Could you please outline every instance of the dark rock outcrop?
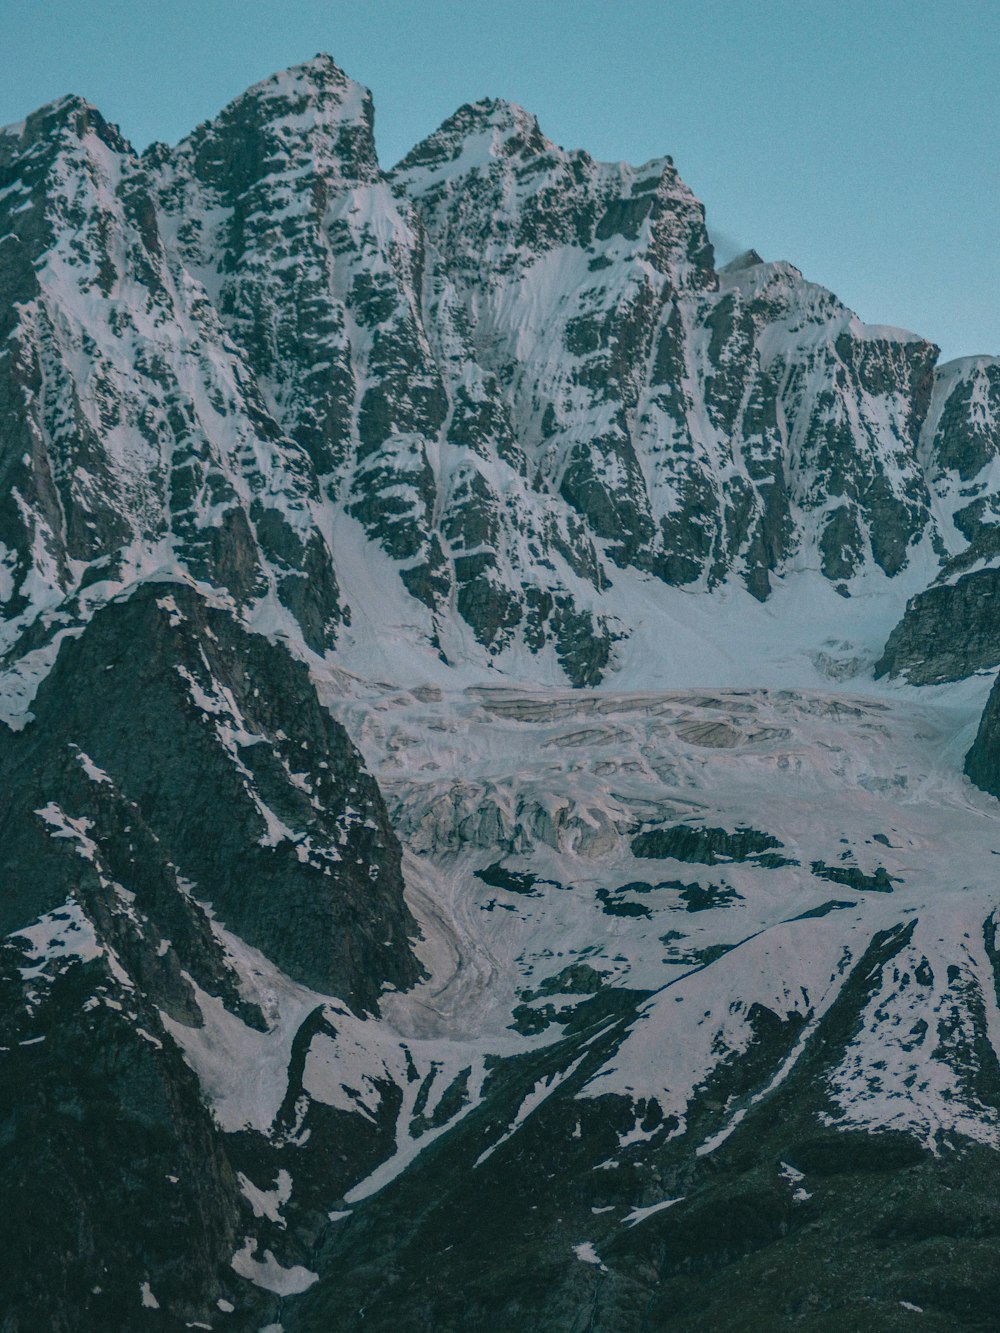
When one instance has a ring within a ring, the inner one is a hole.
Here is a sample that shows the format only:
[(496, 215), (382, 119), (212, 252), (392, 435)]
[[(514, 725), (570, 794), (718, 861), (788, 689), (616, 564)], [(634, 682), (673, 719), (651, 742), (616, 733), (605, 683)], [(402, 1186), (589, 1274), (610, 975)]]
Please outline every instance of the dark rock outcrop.
[(85, 821), (85, 839), (123, 882), (155, 873), (189, 885), (187, 892), (291, 976), (317, 989), (372, 1009), (384, 982), (406, 987), (419, 974), (407, 941), (415, 927), (402, 902), (399, 844), (390, 828), (380, 794), (342, 728), (320, 704), (305, 668), (284, 649), (244, 630), (227, 610), (212, 607), (187, 585), (153, 583), (99, 611), (81, 637), (66, 641), (34, 704), (35, 719), (20, 732), (0, 737), (0, 775), (11, 798), (2, 813), (3, 926), (11, 930), (64, 903), (70, 887), (79, 894), (91, 878), (65, 829)]
[(1000, 797), (1000, 683), (994, 683), (981, 718), (974, 743), (966, 756), (964, 770), (968, 777), (979, 787), (995, 796)]
[(1000, 569), (988, 568), (964, 575), (953, 583), (933, 586), (910, 600), (903, 618), (893, 631), (875, 668), (876, 676), (904, 676), (913, 685), (935, 684), (962, 679), (978, 671), (995, 667), (1000, 663)]
[[(44, 1328), (102, 1333), (144, 1327), (181, 1328), (223, 1305), (237, 1309), (234, 1327), (257, 1328), (273, 1313), (273, 1298), (240, 1280), (230, 1263), (247, 1235), (259, 1232), (236, 1168), (270, 1182), (281, 1167), (281, 1130), (222, 1134), (187, 1058), (182, 1033), (197, 1041), (211, 1012), (224, 1014), (235, 1029), (265, 1036), (275, 1020), (272, 996), (251, 997), (233, 951), (244, 940), (295, 979), (372, 1011), (384, 986), (407, 987), (419, 973), (408, 939), (415, 928), (401, 897), (400, 852), (378, 791), (345, 733), (320, 704), (305, 668), (282, 647), (247, 632), (230, 613), (181, 583), (148, 583), (98, 611), (79, 637), (65, 640), (22, 731), (0, 731), (0, 872), (4, 885), (0, 955), (0, 1135), (4, 1141), (0, 1292), (4, 1328), (19, 1333)], [(316, 1130), (318, 1143), (332, 1139), (343, 1162), (356, 1151), (350, 1128), (334, 1123)], [(299, 1083), (290, 1093), (302, 1111), (308, 1103)], [(347, 1169), (362, 1170), (374, 1143)], [(299, 1205), (309, 1214), (305, 1172)], [(224, 1063), (241, 1057), (219, 1048)]]
[(738, 828), (731, 833), (721, 828), (699, 827), (680, 824), (669, 827), (650, 829), (635, 836), (631, 843), (633, 854), (638, 857), (658, 859), (672, 858), (680, 861), (710, 865), (725, 861), (752, 862), (772, 868), (796, 863), (776, 855), (775, 849), (782, 849), (782, 843), (772, 836), (750, 828)]

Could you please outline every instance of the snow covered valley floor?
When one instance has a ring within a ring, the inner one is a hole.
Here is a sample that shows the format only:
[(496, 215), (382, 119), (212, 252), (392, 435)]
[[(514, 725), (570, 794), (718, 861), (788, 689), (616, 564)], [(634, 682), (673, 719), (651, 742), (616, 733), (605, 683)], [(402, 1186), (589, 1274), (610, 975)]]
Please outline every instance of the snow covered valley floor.
[[(100, 612), (79, 638), (70, 638), (31, 706), (37, 717), (7, 739), (7, 771), (23, 748), (45, 783), (24, 787), (30, 824), (74, 884), (67, 901), (6, 941), (24, 988), (15, 1059), (69, 1062), (114, 1031), (118, 1065), (138, 1079), (143, 1059), (162, 1061), (228, 1157), (212, 1188), (232, 1192), (223, 1266), (207, 1273), (231, 1327), (309, 1333), (332, 1329), (764, 1330), (782, 1326), (845, 1329), (991, 1327), (1000, 1223), (1000, 1023), (997, 930), (1000, 804), (963, 775), (991, 678), (921, 688), (870, 679), (872, 609), (851, 607), (833, 640), (804, 614), (791, 632), (759, 637), (738, 685), (739, 650), (719, 656), (731, 682), (697, 690), (659, 682), (692, 666), (681, 658), (650, 661), (656, 688), (583, 690), (413, 663), (418, 685), (375, 680), (304, 652), (311, 669), (181, 584), (154, 583)], [(374, 948), (397, 970), (374, 1002), (303, 974), (331, 874), (357, 874), (356, 903), (380, 894), (393, 866), (388, 827), (398, 839), (415, 964), (393, 918), (334, 920), (331, 937), (370, 979)], [(146, 744), (169, 783), (141, 866), (134, 852)], [(181, 1162), (173, 1146), (154, 1160), (160, 1190), (204, 1190), (205, 1151)], [(124, 1308), (154, 1311), (180, 1300), (162, 1273), (120, 1296)], [(241, 881), (228, 899), (217, 875), (230, 862), (266, 889), (255, 910)], [(116, 688), (109, 660), (143, 683), (149, 693), (130, 701)], [(188, 797), (205, 780), (230, 796), (209, 809)], [(633, 680), (643, 666), (633, 655), (616, 680)], [(191, 1196), (176, 1216), (189, 1229)]]
[(717, 1065), (748, 1047), (754, 1005), (804, 1020), (803, 1044), (876, 937), (897, 931), (906, 943), (860, 1019), (862, 1028), (830, 1082), (830, 1117), (838, 1123), (911, 1128), (931, 1145), (940, 1131), (956, 1130), (995, 1143), (997, 1118), (963, 1084), (957, 1029), (942, 1043), (941, 1026), (986, 1024), (990, 1043), (1000, 1046), (991, 943), (1000, 850), (1000, 805), (970, 784), (959, 768), (982, 709), (982, 681), (925, 701), (910, 691), (872, 693), (745, 689), (621, 694), (474, 688), (464, 692), (364, 690), (337, 705), (381, 785), (408, 856), (411, 903), (425, 934), (431, 980), (385, 1007), (401, 1034), (507, 1046), (514, 1030), (555, 1035), (582, 995), (607, 985), (652, 992), (630, 1037), (586, 1090), (653, 1099), (682, 1126), (688, 1102)]
[[(999, 1029), (996, 929), (1000, 805), (961, 775), (990, 681), (919, 691), (855, 681), (843, 689), (744, 688), (628, 692), (473, 686), (460, 691), (370, 684), (337, 673), (326, 694), (376, 775), (405, 848), (409, 903), (424, 933), (420, 954), (431, 975), (411, 992), (385, 997), (382, 1023), (412, 1055), (417, 1071), (396, 1125), (396, 1153), (347, 1194), (320, 1263), (332, 1273), (306, 1296), (291, 1329), (321, 1328), (335, 1290), (356, 1293), (355, 1266), (385, 1228), (411, 1228), (423, 1253), (365, 1309), (381, 1328), (401, 1308), (463, 1328), (424, 1266), (429, 1252), (456, 1283), (471, 1282), (485, 1326), (499, 1328), (490, 1300), (530, 1328), (775, 1328), (787, 1303), (789, 1328), (904, 1328), (919, 1314), (928, 1328), (981, 1327), (982, 1246), (999, 1226), (988, 1192), (1000, 1143)], [(554, 1287), (508, 1296), (541, 1265)]]

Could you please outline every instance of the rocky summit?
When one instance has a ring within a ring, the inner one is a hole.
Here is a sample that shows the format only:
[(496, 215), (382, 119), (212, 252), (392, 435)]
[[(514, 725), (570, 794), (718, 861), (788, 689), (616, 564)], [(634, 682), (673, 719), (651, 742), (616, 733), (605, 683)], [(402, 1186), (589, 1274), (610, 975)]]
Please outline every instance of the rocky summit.
[(177, 145), (136, 150), (94, 107), (71, 95), (0, 131), (0, 1059), (1, 1333), (171, 1333), (200, 1328), (249, 1333), (741, 1333), (996, 1329), (1000, 1296), (1000, 608), (1000, 358), (939, 363), (935, 345), (905, 330), (867, 325), (792, 265), (749, 252), (718, 268), (703, 209), (668, 156), (633, 167), (557, 147), (524, 108), (490, 99), (462, 107), (389, 172), (377, 161), (371, 96), (324, 55), (255, 85)]

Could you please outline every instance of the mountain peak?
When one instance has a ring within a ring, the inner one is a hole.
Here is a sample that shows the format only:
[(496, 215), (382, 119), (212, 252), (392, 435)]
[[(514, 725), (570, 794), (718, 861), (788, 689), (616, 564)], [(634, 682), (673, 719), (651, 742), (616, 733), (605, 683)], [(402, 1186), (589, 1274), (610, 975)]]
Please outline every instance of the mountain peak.
[(106, 120), (100, 110), (81, 95), (73, 93), (64, 95), (39, 107), (24, 120), (1, 128), (0, 135), (33, 143), (40, 141), (51, 144), (67, 135), (82, 140), (91, 132), (117, 152), (132, 153), (131, 147), (116, 125)]
[(481, 157), (484, 161), (524, 154), (544, 154), (555, 147), (541, 131), (537, 118), (519, 104), (503, 99), (484, 98), (472, 103), (465, 104), (443, 122), (436, 131), (413, 148), (397, 166), (396, 171), (406, 171), (413, 167), (431, 168), (451, 162), (464, 155)]
[(97, 108), (79, 93), (67, 93), (44, 104), (34, 112), (32, 116), (42, 116), (48, 119), (56, 120), (68, 118), (76, 113), (97, 113)]
[(374, 115), (370, 91), (346, 75), (329, 55), (321, 53), (307, 61), (275, 73), (250, 87), (226, 106), (215, 118), (201, 125), (177, 147), (180, 155), (194, 155), (207, 179), (237, 192), (262, 175), (281, 171), (281, 164), (299, 169), (311, 164), (321, 177), (347, 182), (373, 182), (381, 176), (374, 140)]
[(763, 259), (755, 249), (750, 248), (737, 255), (725, 265), (720, 268), (719, 272), (739, 272), (764, 263)]
[(508, 99), (487, 97), (462, 106), (452, 119), (459, 117), (464, 113), (473, 124), (477, 123), (503, 130), (513, 130), (525, 134), (534, 134), (539, 130), (537, 117), (519, 104)]
[(364, 102), (370, 103), (370, 94), (366, 88), (352, 79), (340, 68), (329, 54), (319, 53), (310, 59), (276, 72), (254, 84), (235, 100), (239, 102), (246, 98), (264, 99), (311, 95), (320, 99), (323, 110), (328, 112), (340, 106), (346, 114), (360, 113)]

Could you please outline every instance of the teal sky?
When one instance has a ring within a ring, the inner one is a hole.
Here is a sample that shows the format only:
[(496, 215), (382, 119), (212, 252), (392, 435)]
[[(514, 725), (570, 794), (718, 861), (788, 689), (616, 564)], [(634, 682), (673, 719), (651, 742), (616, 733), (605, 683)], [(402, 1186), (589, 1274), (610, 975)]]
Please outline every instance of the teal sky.
[(668, 152), (705, 207), (723, 258), (751, 244), (767, 258), (786, 258), (834, 291), (868, 321), (909, 327), (940, 343), (945, 357), (1000, 351), (1000, 7), (995, 0), (508, 0), (81, 0), (0, 0), (0, 124), (22, 118), (31, 108), (69, 91), (83, 93), (140, 148), (153, 139), (174, 141), (258, 78), (323, 50), (374, 92), (379, 153), (388, 166), (462, 103), (488, 95), (514, 99), (536, 113), (546, 134), (566, 147), (585, 147), (597, 158), (639, 161)]

